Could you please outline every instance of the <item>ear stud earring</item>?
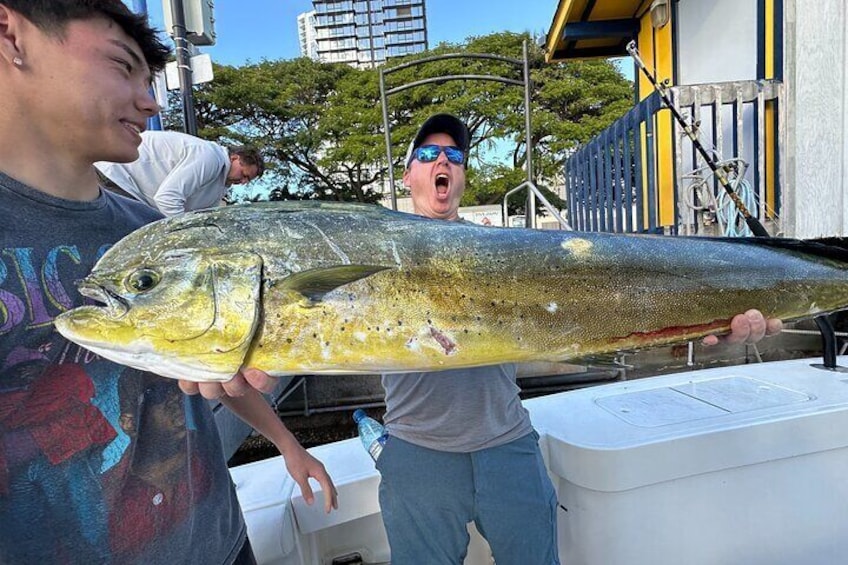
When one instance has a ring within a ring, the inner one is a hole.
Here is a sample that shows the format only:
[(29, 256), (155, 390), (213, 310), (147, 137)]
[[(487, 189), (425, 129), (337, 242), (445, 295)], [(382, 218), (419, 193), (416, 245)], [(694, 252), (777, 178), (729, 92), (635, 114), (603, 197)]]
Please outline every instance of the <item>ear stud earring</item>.
[(12, 61), (14, 65), (20, 67), (23, 65), (23, 61), (21, 57), (15, 56)]

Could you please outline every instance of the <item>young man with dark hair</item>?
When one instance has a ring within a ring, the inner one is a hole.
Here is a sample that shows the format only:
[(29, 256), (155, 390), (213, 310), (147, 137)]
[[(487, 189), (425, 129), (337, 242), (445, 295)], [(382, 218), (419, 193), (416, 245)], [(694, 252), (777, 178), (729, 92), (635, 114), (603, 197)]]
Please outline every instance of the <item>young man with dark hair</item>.
[(84, 303), (72, 284), (87, 274), (101, 254), (125, 234), (162, 216), (143, 204), (101, 190), (93, 164), (96, 160), (135, 161), (145, 121), (158, 110), (148, 91), (152, 72), (163, 67), (168, 51), (143, 18), (132, 14), (120, 0), (0, 0), (0, 525), (0, 563), (249, 563), (253, 561), (241, 513), (223, 456), (213, 417), (203, 398), (221, 397), (224, 403), (278, 445), (290, 473), (311, 502), (310, 476), (322, 484), (326, 511), (336, 505), (335, 489), (322, 464), (309, 455), (295, 440), (256, 390), (274, 384), (270, 376), (246, 368), (225, 384), (178, 382), (109, 362), (62, 338), (50, 323), (57, 314)]
[(129, 163), (99, 162), (94, 165), (102, 174), (126, 193), (169, 216), (188, 211), (218, 206), (232, 185), (244, 184), (261, 176), (264, 172), (264, 162), (258, 150), (252, 147), (238, 147), (230, 150), (216, 143), (183, 133), (170, 131), (150, 131), (142, 133), (138, 159)]

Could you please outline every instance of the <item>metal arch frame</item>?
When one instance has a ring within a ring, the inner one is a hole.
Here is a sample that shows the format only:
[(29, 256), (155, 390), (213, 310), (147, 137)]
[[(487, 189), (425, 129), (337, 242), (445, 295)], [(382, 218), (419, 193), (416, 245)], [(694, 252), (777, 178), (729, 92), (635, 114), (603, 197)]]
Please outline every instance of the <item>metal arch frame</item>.
[[(427, 57), (387, 69), (380, 68), (380, 83), (381, 101), (388, 167), (392, 210), (397, 210), (397, 198), (395, 184), (391, 136), (388, 112), (388, 97), (392, 95), (418, 86), (455, 80), (477, 80), (497, 82), (524, 87), (525, 139), (527, 148), (526, 161), (526, 181), (517, 188), (528, 186), (532, 192), (528, 196), (528, 217), (532, 226), (535, 220), (535, 201), (532, 194), (541, 195), (533, 182), (533, 172), (531, 126), (529, 57), (526, 39), (523, 43), (523, 60), (492, 54), (466, 54), (456, 53)], [(522, 69), (523, 81), (496, 75), (478, 75), (474, 74), (458, 75), (444, 75), (407, 83), (387, 90), (385, 77), (391, 73), (431, 62), (450, 59), (476, 59), (506, 62)]]

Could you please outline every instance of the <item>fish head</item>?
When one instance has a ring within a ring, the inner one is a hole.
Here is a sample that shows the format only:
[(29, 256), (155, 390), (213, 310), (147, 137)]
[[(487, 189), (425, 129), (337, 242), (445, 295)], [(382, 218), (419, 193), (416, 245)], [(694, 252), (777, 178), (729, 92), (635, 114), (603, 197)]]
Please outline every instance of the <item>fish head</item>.
[(249, 349), (260, 317), (260, 296), (262, 280), (262, 258), (254, 253), (220, 253), (207, 249), (183, 249), (162, 252), (156, 256), (120, 253), (113, 248), (102, 257), (89, 276), (78, 282), (78, 292), (100, 304), (86, 305), (63, 313), (54, 320), (55, 327), (66, 338), (112, 361), (168, 377), (197, 381), (227, 381), (237, 372)]

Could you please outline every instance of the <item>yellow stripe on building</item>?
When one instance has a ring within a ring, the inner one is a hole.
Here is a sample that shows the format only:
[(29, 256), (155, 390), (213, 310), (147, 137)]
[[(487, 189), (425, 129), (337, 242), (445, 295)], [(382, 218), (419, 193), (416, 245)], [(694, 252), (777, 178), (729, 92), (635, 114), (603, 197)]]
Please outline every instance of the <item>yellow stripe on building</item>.
[[(778, 141), (776, 127), (777, 119), (776, 102), (766, 100), (764, 108), (765, 129), (764, 134), (765, 161), (764, 165), (765, 173), (766, 217), (774, 217), (776, 208), (777, 176), (777, 170), (778, 164), (776, 158)], [(764, 79), (775, 79), (775, 57), (776, 53), (775, 22), (775, 0), (764, 0)]]
[[(659, 209), (657, 219), (658, 225), (667, 226), (675, 226), (676, 220), (674, 165), (674, 138), (673, 117), (669, 109), (663, 109), (656, 114), (656, 151), (657, 173), (656, 177), (658, 192), (657, 204)], [(670, 20), (666, 25), (658, 29), (653, 29), (656, 75), (660, 82), (666, 81), (670, 84), (674, 84), (673, 78), (673, 67), (674, 51), (672, 29), (673, 22)], [(650, 15), (644, 17), (650, 26)]]
[[(674, 163), (674, 138), (673, 117), (667, 108), (658, 112), (654, 119), (654, 145), (655, 163), (649, 163), (647, 156), (647, 138), (644, 123), (640, 131), (642, 142), (642, 164), (643, 208), (645, 223), (644, 228), (648, 228), (647, 221), (649, 210), (648, 185), (648, 167), (653, 165), (657, 188), (656, 211), (658, 225), (673, 226), (676, 221)], [(641, 56), (646, 65), (655, 75), (660, 82), (667, 81), (673, 85), (673, 65), (672, 22), (656, 30), (651, 23), (650, 15), (647, 11), (641, 18), (638, 43)], [(643, 73), (638, 73), (638, 99), (643, 100), (654, 93), (653, 86)]]

